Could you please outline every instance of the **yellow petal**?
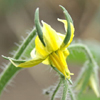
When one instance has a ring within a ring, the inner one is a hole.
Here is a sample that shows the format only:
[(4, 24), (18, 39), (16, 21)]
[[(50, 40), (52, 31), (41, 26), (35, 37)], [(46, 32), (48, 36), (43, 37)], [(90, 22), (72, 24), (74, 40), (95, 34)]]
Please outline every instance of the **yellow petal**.
[(55, 67), (62, 73), (66, 76), (66, 74), (63, 67), (61, 68), (60, 64), (61, 66), (59, 58), (54, 51), (52, 54), (50, 54), (49, 58), (50, 56), (50, 61), (54, 67)]
[(57, 18), (59, 19), (56, 19), (64, 24), (65, 31), (67, 32), (67, 26), (68, 28), (67, 21), (65, 20)]
[(69, 70), (67, 65), (65, 56), (62, 50), (56, 50), (58, 51), (51, 53), (53, 54), (49, 54), (51, 55), (49, 56), (51, 61), (55, 68), (56, 67), (65, 77), (66, 78), (70, 79), (70, 76), (71, 74)]
[(15, 63), (11, 60), (13, 59), (9, 59), (12, 64), (16, 67), (19, 65)]
[(63, 51), (65, 58), (70, 54), (67, 48), (64, 50)]
[[(39, 53), (38, 54), (36, 54), (36, 49), (34, 49), (31, 51), (31, 57), (34, 59), (35, 57), (39, 57), (43, 59), (44, 58), (45, 60), (41, 63), (48, 65), (51, 63), (49, 62), (49, 57), (46, 58), (47, 55), (46, 51), (42, 51), (41, 53), (42, 53), (42, 56), (41, 55), (39, 55)], [(45, 54), (45, 55), (44, 55)], [(45, 58), (46, 58), (46, 59)]]
[(71, 28), (71, 35), (70, 39), (68, 43), (65, 47), (66, 48), (70, 45), (73, 39), (74, 35), (74, 31), (72, 27)]
[(48, 65), (50, 65), (49, 57), (48, 57), (41, 63)]
[(44, 46), (41, 42), (38, 36), (37, 36), (35, 40), (35, 50), (33, 49), (32, 53), (31, 51), (31, 56), (34, 57), (35, 52), (37, 57), (38, 56), (41, 58), (45, 58), (51, 53), (49, 52), (48, 52), (46, 47), (44, 47)]
[(64, 40), (65, 36), (65, 34), (59, 33), (56, 34), (59, 35), (60, 39), (63, 40)]
[[(74, 35), (74, 31), (75, 31), (74, 27), (72, 23), (70, 23), (71, 29), (71, 35), (70, 39), (68, 43), (65, 47), (65, 48), (69, 46), (73, 39)], [(64, 23), (64, 26), (67, 33), (67, 21), (62, 19), (59, 19), (57, 20), (63, 23)]]
[(45, 59), (36, 58), (28, 61), (27, 61), (24, 63), (19, 64), (17, 67), (28, 68), (28, 67), (32, 67), (39, 64), (40, 63)]
[(44, 59), (43, 59), (36, 57), (33, 59), (22, 63), (18, 62), (15, 62), (11, 59), (9, 59), (14, 66), (17, 67), (21, 67), (25, 68), (32, 67), (42, 62)]
[[(62, 50), (58, 50), (57, 52), (60, 60), (62, 64), (62, 66), (63, 66), (66, 73), (68, 79), (70, 79), (70, 75), (74, 75), (72, 72), (71, 74), (68, 68), (68, 66), (66, 62), (66, 58), (69, 54), (69, 51), (66, 49), (65, 51)], [(66, 54), (65, 56), (64, 51), (66, 53)]]
[(34, 48), (31, 52), (30, 54), (32, 58), (35, 58), (36, 56), (36, 49)]
[(58, 48), (59, 50), (60, 45), (61, 41), (60, 43), (60, 38), (57, 33), (52, 27), (51, 29), (51, 26), (46, 23), (42, 21), (43, 25), (43, 29), (42, 27), (43, 33), (43, 38), (46, 45), (47, 49), (49, 52), (56, 51)]
[(67, 65), (66, 67), (67, 63), (66, 65), (66, 60), (64, 55), (62, 51), (60, 50), (57, 51), (59, 58), (64, 66), (64, 69), (68, 69)]

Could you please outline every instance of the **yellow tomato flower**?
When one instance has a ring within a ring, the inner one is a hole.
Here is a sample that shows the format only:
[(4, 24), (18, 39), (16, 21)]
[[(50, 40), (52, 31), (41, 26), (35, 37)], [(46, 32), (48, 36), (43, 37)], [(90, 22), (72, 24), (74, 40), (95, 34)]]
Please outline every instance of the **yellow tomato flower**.
[[(38, 36), (36, 37), (35, 42), (35, 47), (31, 52), (31, 57), (34, 59), (25, 62), (18, 65), (17, 65), (11, 60), (12, 63), (17, 67), (24, 67), (22, 68), (32, 67), (42, 62), (43, 63), (49, 65), (51, 65), (57, 68), (65, 77), (66, 78), (70, 79), (70, 75), (74, 75), (69, 71), (66, 61), (66, 59), (69, 54), (69, 52), (67, 48), (69, 46), (73, 39), (74, 35), (74, 28), (72, 24), (73, 23), (70, 23), (71, 29), (71, 36), (69, 41), (68, 44), (67, 44), (64, 46), (62, 46), (64, 38), (65, 38), (65, 35), (61, 34), (57, 32), (52, 28), (51, 27), (51, 26), (46, 23), (42, 21), (43, 27), (42, 26), (43, 38), (44, 42), (46, 46), (45, 47), (41, 41)], [(65, 20), (57, 19), (60, 21), (64, 23), (65, 29), (67, 32), (67, 21)]]

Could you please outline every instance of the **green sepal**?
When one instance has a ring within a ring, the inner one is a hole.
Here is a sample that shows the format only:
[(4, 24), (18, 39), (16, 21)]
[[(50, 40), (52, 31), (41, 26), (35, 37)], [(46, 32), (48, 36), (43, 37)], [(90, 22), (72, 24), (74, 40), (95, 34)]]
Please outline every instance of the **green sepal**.
[(69, 41), (71, 36), (71, 28), (70, 23), (74, 24), (73, 23), (73, 22), (71, 17), (68, 12), (64, 7), (60, 5), (60, 6), (62, 9), (65, 15), (66, 21), (67, 19), (68, 26), (65, 38), (63, 42), (65, 45), (68, 44)]
[(73, 83), (71, 79), (68, 79), (69, 82), (72, 86), (73, 84)]
[(39, 38), (44, 46), (45, 46), (45, 44), (43, 38), (43, 34), (40, 23), (39, 18), (39, 8), (37, 8), (35, 12), (35, 21), (34, 19), (36, 28)]
[(66, 11), (63, 13), (67, 12), (67, 16), (68, 16), (70, 22), (73, 24), (73, 21), (70, 15), (64, 7), (60, 5), (60, 7), (61, 7), (63, 11)]
[(15, 63), (23, 63), (27, 61), (23, 60), (19, 60), (9, 57), (5, 57), (7, 56), (2, 55), (3, 58), (7, 60), (11, 60), (10, 59)]

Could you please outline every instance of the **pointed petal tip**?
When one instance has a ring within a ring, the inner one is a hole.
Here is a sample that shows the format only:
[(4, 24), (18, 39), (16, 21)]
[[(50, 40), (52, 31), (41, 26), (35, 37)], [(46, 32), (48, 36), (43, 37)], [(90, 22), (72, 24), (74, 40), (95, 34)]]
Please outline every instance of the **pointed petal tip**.
[(42, 19), (41, 22), (43, 25), (45, 23)]
[(36, 55), (36, 49), (34, 48), (31, 52), (30, 54), (33, 59)]
[(56, 19), (59, 21), (62, 19), (58, 18)]
[(74, 75), (74, 73), (70, 73), (70, 75)]
[(12, 64), (16, 67), (18, 67), (17, 64), (16, 64), (10, 59), (9, 59)]
[(41, 20), (41, 22), (43, 25), (46, 24), (48, 25), (45, 21)]

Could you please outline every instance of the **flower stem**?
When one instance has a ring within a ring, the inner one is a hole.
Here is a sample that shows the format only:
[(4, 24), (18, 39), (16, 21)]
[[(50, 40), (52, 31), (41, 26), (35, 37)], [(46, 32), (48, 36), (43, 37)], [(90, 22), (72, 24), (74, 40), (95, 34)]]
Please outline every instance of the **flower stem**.
[(67, 81), (63, 78), (63, 91), (62, 100), (66, 100), (66, 98), (68, 90), (68, 85)]
[(64, 77), (64, 75), (55, 67), (51, 64), (51, 67), (62, 77)]
[(52, 96), (51, 99), (52, 100), (54, 100), (54, 98), (56, 94), (62, 83), (62, 79), (60, 79), (60, 83), (59, 81), (58, 85), (54, 91)]
[[(64, 75), (61, 72), (51, 65), (52, 68), (57, 72), (58, 72), (58, 74), (61, 76), (61, 78), (60, 80), (62, 84), (62, 81), (65, 81), (63, 83), (65, 87), (64, 89), (67, 89), (68, 88), (69, 91), (70, 93), (71, 100), (76, 100), (75, 94), (73, 93), (73, 91), (72, 91), (71, 87), (68, 85), (69, 83), (67, 83), (67, 81), (65, 79)], [(64, 92), (63, 92), (63, 96), (66, 96), (67, 95), (67, 93), (65, 93), (65, 91), (67, 91), (67, 90), (64, 90)], [(56, 93), (53, 93), (52, 97), (53, 97), (53, 99), (50, 100), (54, 100), (54, 98), (53, 95), (55, 95)], [(57, 91), (56, 92), (59, 90), (57, 89)], [(59, 82), (60, 83), (60, 82)], [(66, 84), (65, 84), (66, 83)], [(58, 84), (59, 85), (59, 84)], [(67, 86), (68, 86), (68, 87)], [(66, 87), (67, 87), (67, 88)], [(63, 97), (64, 98), (64, 97)], [(63, 100), (63, 99), (62, 100)]]
[(69, 91), (71, 99), (72, 100), (76, 100), (76, 99), (75, 95), (70, 86), (69, 87)]
[(73, 44), (69, 46), (68, 49), (71, 50), (69, 49), (74, 49), (78, 48), (83, 50), (85, 53), (91, 64), (92, 62), (94, 65), (94, 59), (90, 51), (87, 46), (86, 46), (83, 44)]
[[(23, 68), (17, 68), (12, 64), (10, 63), (4, 70), (2, 73), (1, 75), (0, 73), (0, 96), (2, 92), (7, 84), (16, 73), (21, 69)], [(19, 59), (22, 55), (23, 53), (26, 49), (30, 42), (32, 41), (36, 34), (36, 29), (33, 29), (29, 35), (24, 41), (19, 48), (13, 58), (15, 59)]]

